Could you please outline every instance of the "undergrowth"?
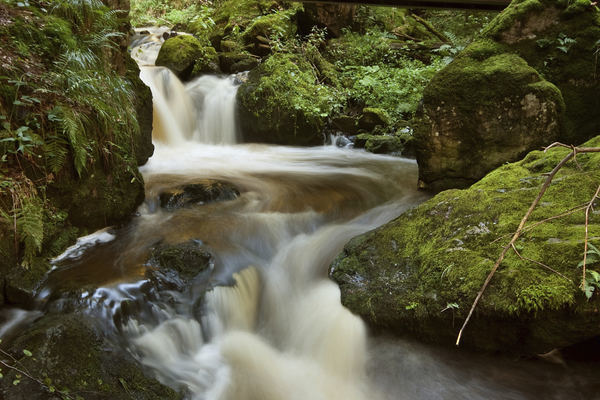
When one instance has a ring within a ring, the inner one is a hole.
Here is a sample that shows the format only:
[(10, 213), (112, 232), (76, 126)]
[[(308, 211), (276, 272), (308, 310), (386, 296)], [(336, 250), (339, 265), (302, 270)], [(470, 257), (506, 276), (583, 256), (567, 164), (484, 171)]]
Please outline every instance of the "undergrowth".
[(22, 2), (3, 0), (0, 4), (0, 12), (4, 20), (0, 28), (0, 35), (6, 40), (0, 53), (7, 62), (0, 67), (0, 149), (2, 156), (0, 167), (0, 192), (3, 226), (9, 226), (15, 238), (15, 251), (21, 253), (23, 266), (30, 264), (34, 256), (41, 251), (44, 231), (44, 214), (53, 212), (45, 194), (47, 188), (61, 176), (86, 177), (97, 163), (106, 168), (110, 163), (128, 169), (134, 168), (134, 144), (139, 133), (130, 81), (113, 71), (111, 62), (124, 35), (120, 30), (126, 16), (125, 12), (109, 9), (101, 0), (71, 0)]

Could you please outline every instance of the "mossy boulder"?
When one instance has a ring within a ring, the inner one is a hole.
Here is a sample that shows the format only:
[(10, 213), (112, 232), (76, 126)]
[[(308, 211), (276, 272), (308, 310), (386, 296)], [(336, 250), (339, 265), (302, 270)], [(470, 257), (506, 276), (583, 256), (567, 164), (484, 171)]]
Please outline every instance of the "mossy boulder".
[(354, 138), (354, 148), (364, 148), (366, 151), (377, 154), (385, 154), (400, 155), (403, 153), (405, 140), (403, 138), (393, 135), (384, 135), (360, 134)]
[(152, 274), (151, 278), (160, 281), (159, 286), (164, 289), (165, 287), (172, 288), (174, 286), (179, 290), (184, 290), (185, 286), (201, 273), (208, 270), (214, 263), (214, 258), (208, 249), (198, 241), (192, 240), (191, 241), (174, 244), (161, 243), (153, 248), (148, 263), (159, 268), (161, 275)]
[(219, 57), (220, 67), (223, 72), (226, 73), (232, 74), (251, 70), (259, 65), (260, 58), (252, 55), (246, 52), (220, 52)]
[[(380, 228), (358, 237), (349, 242), (331, 266), (330, 275), (340, 285), (343, 304), (376, 328), (448, 345), (454, 345), (458, 331), (487, 275), (538, 193), (547, 173), (568, 153), (568, 149), (552, 149), (546, 153), (535, 151), (519, 162), (502, 166), (468, 189), (445, 191)], [(462, 344), (479, 349), (534, 354), (580, 342), (600, 334), (600, 294), (596, 293), (588, 300), (580, 288), (582, 272), (577, 266), (583, 257), (585, 231), (583, 210), (557, 219), (547, 219), (590, 201), (600, 181), (600, 153), (578, 155), (578, 167), (573, 161), (563, 167), (531, 216), (523, 234), (515, 244), (520, 256), (511, 250), (492, 279), (463, 335)], [(600, 244), (600, 217), (596, 212), (589, 217), (589, 237), (591, 243)], [(585, 145), (592, 147), (600, 146), (600, 136)], [(600, 272), (600, 263), (587, 265), (589, 269)]]
[(565, 108), (561, 93), (554, 85), (542, 78), (538, 72), (519, 56), (508, 53), (502, 53), (480, 60), (480, 53), (471, 49), (437, 74), (425, 89), (423, 97), (423, 108), (415, 129), (419, 170), (420, 188), (435, 191), (456, 187), (465, 187), (475, 182), (491, 170), (508, 161), (515, 161), (524, 156), (527, 152), (551, 143), (560, 138)]
[(359, 128), (365, 131), (369, 132), (373, 131), (377, 127), (386, 127), (391, 124), (391, 120), (386, 110), (380, 108), (372, 107), (365, 107), (362, 111), (360, 118), (359, 116), (358, 124)]
[(156, 60), (156, 65), (160, 66), (164, 66), (170, 69), (182, 80), (186, 80), (204, 73), (214, 73), (219, 72), (219, 61), (217, 53), (214, 48), (191, 35), (180, 35), (167, 39), (163, 44)]
[(336, 101), (336, 93), (334, 89), (319, 82), (316, 72), (307, 60), (297, 55), (284, 53), (276, 53), (251, 72), (246, 82), (239, 87), (237, 94), (240, 126), (244, 141), (294, 145), (318, 145), (324, 142), (323, 129)]
[[(600, 133), (600, 83), (596, 55), (600, 38), (600, 12), (588, 0), (566, 1), (536, 0), (517, 0), (493, 19), (476, 40), (430, 82), (424, 93), (423, 112), (417, 134), (419, 141), (418, 155), (422, 187), (435, 191), (453, 187), (465, 187), (482, 177), (485, 173), (507, 161), (513, 161), (524, 152), (557, 140), (576, 145)], [(512, 67), (505, 63), (504, 69), (486, 77), (489, 81), (480, 80), (486, 71), (476, 72), (475, 68), (486, 68), (503, 59), (508, 62), (511, 57), (520, 57)], [(539, 76), (531, 81), (522, 78), (536, 70)], [(489, 156), (490, 160), (480, 163), (472, 161)]]
[(276, 37), (283, 39), (291, 38), (296, 33), (295, 14), (298, 8), (291, 8), (287, 10), (260, 16), (254, 19), (241, 35), (241, 39), (251, 53), (260, 56), (264, 56), (270, 53), (270, 39)]
[(549, 81), (556, 85), (561, 91), (566, 104), (566, 117), (564, 123), (564, 130), (561, 141), (576, 145), (600, 133), (600, 83), (597, 53), (600, 36), (600, 11), (588, 0), (565, 1), (539, 0), (516, 0), (487, 26), (482, 33), (482, 40), (488, 39), (506, 47), (523, 58)]
[[(18, 362), (19, 368), (23, 368), (42, 382), (44, 386), (24, 376), (17, 378), (14, 370), (3, 369), (4, 378), (0, 380), (0, 392), (2, 398), (15, 400), (58, 399), (64, 398), (56, 391), (66, 392), (74, 398), (83, 398), (91, 400), (99, 399), (182, 399), (181, 395), (152, 378), (145, 375), (141, 367), (126, 351), (116, 350), (114, 345), (101, 333), (100, 329), (91, 317), (81, 314), (54, 315), (50, 314), (35, 322), (32, 326), (21, 333), (18, 338), (10, 343), (7, 350)], [(28, 351), (31, 356), (24, 355), (24, 350)], [(20, 381), (16, 384), (12, 384), (15, 379)]]

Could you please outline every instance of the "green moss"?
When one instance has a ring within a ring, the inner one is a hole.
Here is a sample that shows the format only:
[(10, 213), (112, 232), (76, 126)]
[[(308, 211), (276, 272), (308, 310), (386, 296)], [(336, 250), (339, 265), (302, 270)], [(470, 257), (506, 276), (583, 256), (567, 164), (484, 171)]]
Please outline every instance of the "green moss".
[(270, 14), (260, 16), (252, 20), (251, 24), (245, 29), (241, 36), (242, 40), (246, 43), (251, 43), (255, 41), (257, 36), (261, 36), (265, 38), (270, 38), (274, 37), (283, 38), (291, 38), (296, 32), (296, 25), (292, 22), (292, 18), (296, 11), (295, 9), (290, 9), (283, 12), (277, 12)]
[(324, 126), (326, 118), (331, 112), (336, 101), (336, 91), (318, 82), (317, 73), (307, 61), (296, 55), (284, 53), (275, 53), (250, 74), (248, 81), (242, 85), (238, 91), (238, 96), (245, 139), (249, 141), (262, 141), (285, 144), (321, 144), (323, 139), (321, 132)]
[[(600, 38), (600, 13), (588, 0), (566, 1), (559, 2), (546, 0), (528, 0), (513, 3), (493, 20), (482, 32), (482, 38), (471, 46), (480, 46), (479, 42), (491, 40), (523, 58), (549, 81), (556, 85), (562, 93), (566, 106), (563, 141), (578, 144), (597, 134), (600, 129), (600, 99), (595, 95), (600, 89), (600, 84), (597, 78), (597, 63), (595, 57), (596, 44)], [(521, 29), (532, 30), (527, 34), (522, 33)], [(529, 24), (529, 28), (523, 28), (523, 24)]]
[(156, 60), (156, 65), (160, 66), (164, 66), (170, 69), (182, 78), (188, 78), (197, 60), (202, 57), (204, 44), (198, 39), (190, 35), (179, 35), (174, 37), (167, 39), (162, 46)]
[[(10, 398), (24, 396), (35, 398), (49, 398), (53, 396), (46, 388), (53, 387), (77, 397), (81, 395), (86, 398), (137, 399), (157, 400), (162, 399), (181, 399), (181, 395), (152, 379), (144, 375), (140, 367), (127, 353), (110, 350), (111, 346), (108, 340), (100, 334), (98, 328), (88, 316), (70, 314), (45, 316), (23, 332), (10, 346), (9, 350), (21, 366), (44, 382), (46, 386), (25, 378), (17, 386), (11, 383), (16, 378), (13, 371), (3, 371), (5, 376), (0, 382), (4, 394)], [(23, 355), (23, 349), (27, 349), (33, 356), (28, 357)]]
[[(332, 266), (332, 277), (341, 284), (343, 303), (377, 326), (413, 332), (431, 340), (451, 341), (458, 330), (439, 312), (449, 303), (459, 303), (454, 317), (464, 318), (484, 280), (536, 195), (545, 178), (542, 174), (548, 172), (569, 150), (555, 149), (547, 152), (533, 152), (521, 162), (502, 166), (468, 189), (445, 191), (381, 228), (351, 241)], [(573, 343), (599, 334), (600, 329), (581, 331), (564, 320), (555, 322), (556, 315), (570, 315), (577, 321), (600, 304), (600, 296), (596, 295), (588, 302), (578, 286), (582, 272), (576, 266), (583, 256), (584, 216), (581, 212), (541, 223), (547, 219), (588, 201), (592, 196), (600, 180), (600, 154), (580, 154), (579, 168), (572, 162), (563, 167), (531, 216), (524, 232), (515, 245), (523, 259), (510, 250), (480, 302), (466, 340), (473, 346), (487, 348), (509, 344), (516, 350), (528, 352), (549, 349), (567, 342)], [(595, 215), (589, 219), (589, 236), (600, 236), (600, 219)], [(490, 338), (490, 330), (501, 329), (507, 336), (499, 339)], [(562, 333), (547, 329), (550, 320), (563, 326)], [(548, 265), (568, 278), (562, 277), (526, 258)], [(600, 136), (585, 145), (591, 147), (600, 145)], [(540, 331), (542, 325), (544, 336), (523, 333)], [(419, 304), (415, 309), (406, 309), (412, 302)], [(482, 335), (490, 342), (477, 340)]]

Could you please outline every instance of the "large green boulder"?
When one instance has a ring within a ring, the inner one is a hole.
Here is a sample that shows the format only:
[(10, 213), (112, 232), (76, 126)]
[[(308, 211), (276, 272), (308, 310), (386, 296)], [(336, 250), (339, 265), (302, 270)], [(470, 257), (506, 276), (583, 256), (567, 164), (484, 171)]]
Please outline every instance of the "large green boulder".
[(460, 57), (436, 75), (425, 89), (423, 100), (423, 112), (416, 130), (420, 186), (433, 192), (454, 187), (465, 187), (475, 182), (491, 170), (507, 161), (516, 161), (530, 151), (559, 139), (564, 111), (564, 103), (560, 91), (552, 84), (545, 80), (519, 56), (507, 52), (482, 59), (477, 55), (471, 57), (467, 55)]
[(167, 39), (162, 46), (157, 57), (156, 62), (156, 66), (164, 66), (170, 69), (182, 80), (186, 80), (204, 73), (214, 73), (219, 72), (219, 59), (216, 50), (212, 47), (191, 35), (178, 35)]
[[(485, 279), (537, 194), (549, 171), (568, 153), (568, 149), (553, 149), (545, 153), (536, 150), (519, 162), (502, 166), (468, 189), (445, 191), (380, 228), (353, 239), (332, 264), (329, 275), (340, 285), (343, 304), (376, 328), (453, 346), (460, 327)], [(600, 335), (600, 293), (594, 293), (589, 300), (580, 287), (583, 272), (578, 266), (583, 257), (585, 231), (583, 210), (555, 219), (551, 218), (590, 201), (600, 182), (600, 153), (577, 155), (577, 163), (571, 162), (563, 167), (531, 216), (524, 232), (514, 245), (520, 255), (511, 249), (502, 263), (480, 301), (462, 339), (463, 345), (480, 349), (534, 354), (573, 344)], [(600, 215), (589, 213), (589, 242), (600, 248)], [(589, 263), (588, 269), (600, 273), (600, 265), (597, 258)], [(588, 283), (599, 289), (592, 272), (588, 272)], [(600, 147), (600, 136), (586, 145)]]
[[(600, 12), (587, 0), (568, 1), (538, 0), (517, 0), (490, 22), (476, 40), (431, 81), (424, 94), (423, 110), (416, 133), (419, 145), (417, 154), (422, 187), (434, 191), (455, 187), (465, 187), (482, 177), (485, 173), (507, 161), (514, 161), (526, 151), (535, 149), (557, 140), (577, 145), (600, 133), (600, 81), (597, 77), (598, 72), (597, 59), (600, 37)], [(508, 62), (500, 71), (492, 71), (488, 68), (502, 59)], [(532, 73), (533, 69), (539, 73), (536, 78)], [(531, 74), (530, 80), (522, 79)], [(539, 87), (532, 91), (532, 84)]]
[(323, 130), (328, 116), (334, 107), (336, 98), (334, 89), (319, 82), (317, 73), (306, 59), (296, 55), (284, 53), (276, 53), (251, 72), (246, 82), (240, 86), (237, 93), (240, 127), (245, 142), (260, 142), (291, 145), (318, 145), (324, 142)]

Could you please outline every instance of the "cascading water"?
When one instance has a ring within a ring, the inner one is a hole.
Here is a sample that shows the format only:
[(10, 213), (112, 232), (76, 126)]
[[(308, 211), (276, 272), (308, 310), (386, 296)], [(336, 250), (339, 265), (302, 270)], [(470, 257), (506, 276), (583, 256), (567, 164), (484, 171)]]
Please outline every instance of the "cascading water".
[[(57, 269), (50, 275), (39, 297), (55, 309), (69, 299), (60, 297), (71, 289), (92, 286), (101, 288), (77, 293), (76, 303), (103, 320), (107, 335), (112, 335), (160, 380), (194, 400), (445, 399), (475, 399), (572, 398), (574, 381), (557, 373), (530, 368), (527, 373), (534, 390), (528, 391), (511, 364), (461, 358), (405, 342), (380, 338), (369, 341), (362, 321), (340, 305), (340, 289), (326, 277), (329, 264), (349, 239), (383, 224), (424, 199), (416, 190), (417, 169), (414, 161), (335, 147), (297, 148), (237, 144), (234, 120), (235, 78), (202, 77), (184, 86), (167, 68), (142, 67), (142, 78), (153, 90), (155, 113), (154, 128), (155, 154), (142, 169), (146, 188), (146, 203), (128, 227), (103, 231), (85, 238), (56, 261)], [(190, 243), (211, 251), (211, 265), (185, 283), (171, 276), (163, 276), (149, 260), (155, 246)], [(173, 209), (161, 207), (160, 195), (210, 180), (231, 183), (240, 193), (235, 199), (204, 204), (196, 203)], [(20, 325), (27, 318), (17, 312), (12, 319)]]

